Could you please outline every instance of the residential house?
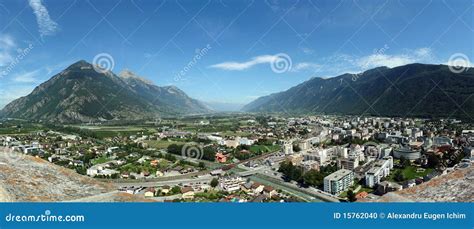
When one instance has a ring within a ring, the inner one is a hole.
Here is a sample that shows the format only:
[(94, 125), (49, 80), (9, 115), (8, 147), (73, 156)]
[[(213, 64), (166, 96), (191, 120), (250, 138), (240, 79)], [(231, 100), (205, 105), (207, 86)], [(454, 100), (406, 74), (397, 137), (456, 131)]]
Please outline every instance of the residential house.
[(266, 196), (267, 195), (268, 198), (272, 198), (273, 196), (277, 195), (277, 192), (273, 187), (269, 186), (265, 186), (263, 190), (263, 192)]
[(151, 187), (150, 187), (146, 189), (144, 195), (146, 198), (150, 198), (155, 196), (156, 191), (155, 188)]
[(400, 185), (396, 183), (387, 181), (384, 181), (379, 183), (375, 192), (377, 194), (382, 195), (389, 192), (398, 191), (403, 189), (404, 188)]
[(181, 187), (181, 192), (183, 200), (184, 199), (193, 199), (194, 197), (194, 189), (191, 187), (183, 187), (182, 189)]
[(254, 195), (257, 195), (262, 193), (264, 189), (265, 186), (259, 183), (255, 182), (254, 182), (251, 187), (253, 191)]
[(219, 152), (217, 153), (216, 153), (215, 157), (216, 158), (214, 159), (220, 163), (225, 163), (227, 160), (227, 158), (223, 153)]

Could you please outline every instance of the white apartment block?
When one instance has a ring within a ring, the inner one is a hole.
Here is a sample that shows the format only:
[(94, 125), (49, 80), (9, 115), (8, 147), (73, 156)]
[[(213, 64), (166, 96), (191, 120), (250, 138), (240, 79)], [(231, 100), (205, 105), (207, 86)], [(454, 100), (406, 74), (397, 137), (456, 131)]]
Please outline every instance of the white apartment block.
[(288, 143), (284, 143), (283, 146), (283, 152), (286, 154), (292, 154), (293, 152), (293, 146), (291, 142), (286, 142)]
[(350, 186), (352, 186), (354, 178), (354, 174), (351, 170), (341, 169), (329, 175), (324, 178), (324, 191), (330, 193), (334, 195), (338, 195), (342, 192), (348, 190)]
[(376, 161), (376, 162), (372, 168), (368, 170), (365, 174), (365, 180), (366, 186), (371, 187), (371, 188), (375, 186), (380, 183), (382, 178), (386, 177), (390, 174), (390, 170), (393, 169), (393, 159), (391, 156), (387, 156), (381, 160)]
[(240, 186), (245, 183), (245, 181), (242, 177), (238, 176), (231, 176), (229, 177), (224, 177), (219, 179), (219, 183), (221, 188), (226, 191), (231, 192), (240, 190)]

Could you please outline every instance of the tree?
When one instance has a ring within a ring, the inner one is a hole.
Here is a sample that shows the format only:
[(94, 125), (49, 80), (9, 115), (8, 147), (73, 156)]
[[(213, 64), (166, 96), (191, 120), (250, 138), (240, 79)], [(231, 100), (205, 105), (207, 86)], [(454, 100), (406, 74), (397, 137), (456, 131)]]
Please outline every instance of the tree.
[(429, 154), (427, 160), (427, 166), (430, 168), (438, 168), (440, 166), (441, 162), (440, 158), (437, 155), (433, 154)]
[(171, 191), (173, 194), (177, 194), (181, 192), (181, 188), (179, 186), (176, 186), (172, 187)]
[(411, 161), (407, 159), (408, 160), (405, 160), (402, 166), (405, 168), (412, 166), (411, 165)]
[(324, 175), (319, 172), (315, 170), (310, 170), (303, 175), (303, 179), (304, 183), (311, 186), (318, 187), (322, 186), (324, 177)]
[(394, 179), (399, 182), (401, 182), (405, 180), (405, 178), (401, 170), (397, 170), (394, 175)]
[(176, 144), (170, 144), (167, 149), (168, 153), (179, 155), (181, 154), (181, 147), (183, 147)]
[(219, 183), (217, 179), (215, 178), (213, 178), (210, 183), (211, 187), (213, 187), (213, 188), (217, 187), (218, 183)]
[(404, 168), (411, 166), (411, 164), (410, 160), (406, 159), (405, 157), (401, 156), (400, 159), (400, 165), (403, 169)]
[(357, 200), (356, 196), (356, 192), (355, 194), (351, 188), (349, 191), (348, 189), (347, 196), (348, 200), (351, 202), (355, 202)]
[(405, 161), (405, 160), (404, 156), (400, 156), (399, 160), (399, 164), (402, 168), (403, 166), (403, 165)]
[(268, 122), (266, 117), (262, 116), (257, 116), (256, 119), (257, 122), (261, 125), (265, 127), (268, 126)]
[(204, 162), (201, 161), (201, 163), (200, 161), (198, 165), (200, 169), (201, 168), (204, 169), (205, 167), (205, 166)]
[(293, 145), (293, 150), (294, 152), (298, 152), (301, 151), (301, 147), (300, 149), (299, 145)]
[(202, 158), (203, 160), (214, 161), (215, 159), (215, 154), (216, 150), (214, 148), (210, 147), (204, 147), (203, 150), (202, 154)]
[(303, 181), (302, 179), (303, 174), (303, 170), (301, 167), (295, 166), (290, 162), (292, 161), (285, 161), (281, 163), (279, 168), (279, 172), (283, 173), (286, 179), (289, 180), (293, 180), (299, 182)]

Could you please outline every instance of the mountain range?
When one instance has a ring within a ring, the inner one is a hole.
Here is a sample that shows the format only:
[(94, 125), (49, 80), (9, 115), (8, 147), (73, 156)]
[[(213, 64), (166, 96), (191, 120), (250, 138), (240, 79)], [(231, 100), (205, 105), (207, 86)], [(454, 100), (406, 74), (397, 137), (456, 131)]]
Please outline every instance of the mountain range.
[(371, 69), (359, 74), (345, 74), (331, 78), (313, 78), (285, 91), (261, 97), (244, 106), (241, 110), (249, 112), (313, 113), (336, 114), (391, 116), (407, 117), (411, 116), (422, 117), (446, 117), (469, 118), (474, 117), (474, 68), (467, 68), (461, 72), (451, 71), (449, 67), (445, 65), (410, 64), (393, 68), (381, 67)]
[[(337, 114), (415, 117), (435, 117), (470, 118), (474, 115), (474, 68), (467, 68), (458, 74), (445, 65), (410, 64), (393, 68), (379, 67), (357, 74), (345, 74), (331, 78), (313, 78), (285, 91), (261, 97), (242, 107), (243, 112), (274, 112), (292, 114)], [(0, 117), (64, 123), (73, 123), (112, 120), (131, 120), (154, 119), (163, 116), (190, 114), (200, 114), (213, 112), (211, 107), (219, 107), (223, 104), (205, 103), (189, 97), (186, 93), (174, 86), (160, 87), (128, 70), (123, 71), (117, 75), (110, 71), (96, 71), (93, 65), (82, 60), (73, 64), (38, 86), (28, 95), (15, 100), (4, 107), (0, 112)], [(231, 110), (226, 104), (225, 109)], [(232, 106), (234, 110), (239, 108)]]
[(81, 59), (47, 81), (39, 85), (28, 95), (15, 100), (4, 107), (0, 113), (0, 117), (17, 118), (32, 120), (67, 123), (107, 120), (126, 120), (151, 119), (164, 115), (208, 113), (212, 110), (203, 103), (186, 95), (183, 91), (174, 86), (159, 87), (127, 70), (117, 75), (110, 71), (95, 71), (93, 65)]

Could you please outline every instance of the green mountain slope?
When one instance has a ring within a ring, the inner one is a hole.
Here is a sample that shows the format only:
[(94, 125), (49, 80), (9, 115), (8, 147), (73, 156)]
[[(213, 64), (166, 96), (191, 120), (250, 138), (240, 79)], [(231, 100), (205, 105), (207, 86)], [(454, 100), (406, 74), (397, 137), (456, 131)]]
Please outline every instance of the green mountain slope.
[(474, 118), (474, 69), (470, 68), (463, 72), (458, 74), (451, 72), (448, 66), (441, 65), (411, 64), (393, 68), (382, 67), (369, 70), (359, 75), (347, 74), (328, 79), (314, 78), (296, 86), (286, 91), (262, 97), (244, 106), (243, 111), (258, 112), (313, 113), (367, 115), (394, 116), (447, 117)]
[[(190, 98), (183, 92), (174, 96), (158, 91), (168, 91), (167, 87), (161, 88), (149, 82), (143, 81), (142, 87), (138, 88), (134, 82), (139, 80), (134, 78), (120, 77), (111, 72), (101, 73), (95, 71), (92, 65), (84, 61), (79, 61), (35, 88), (31, 94), (16, 100), (5, 106), (1, 113), (2, 117), (69, 123), (74, 122), (83, 122), (103, 120), (133, 120), (151, 118), (161, 114), (196, 113), (210, 112), (210, 110), (197, 101)], [(190, 100), (189, 104), (175, 104), (175, 100)]]

